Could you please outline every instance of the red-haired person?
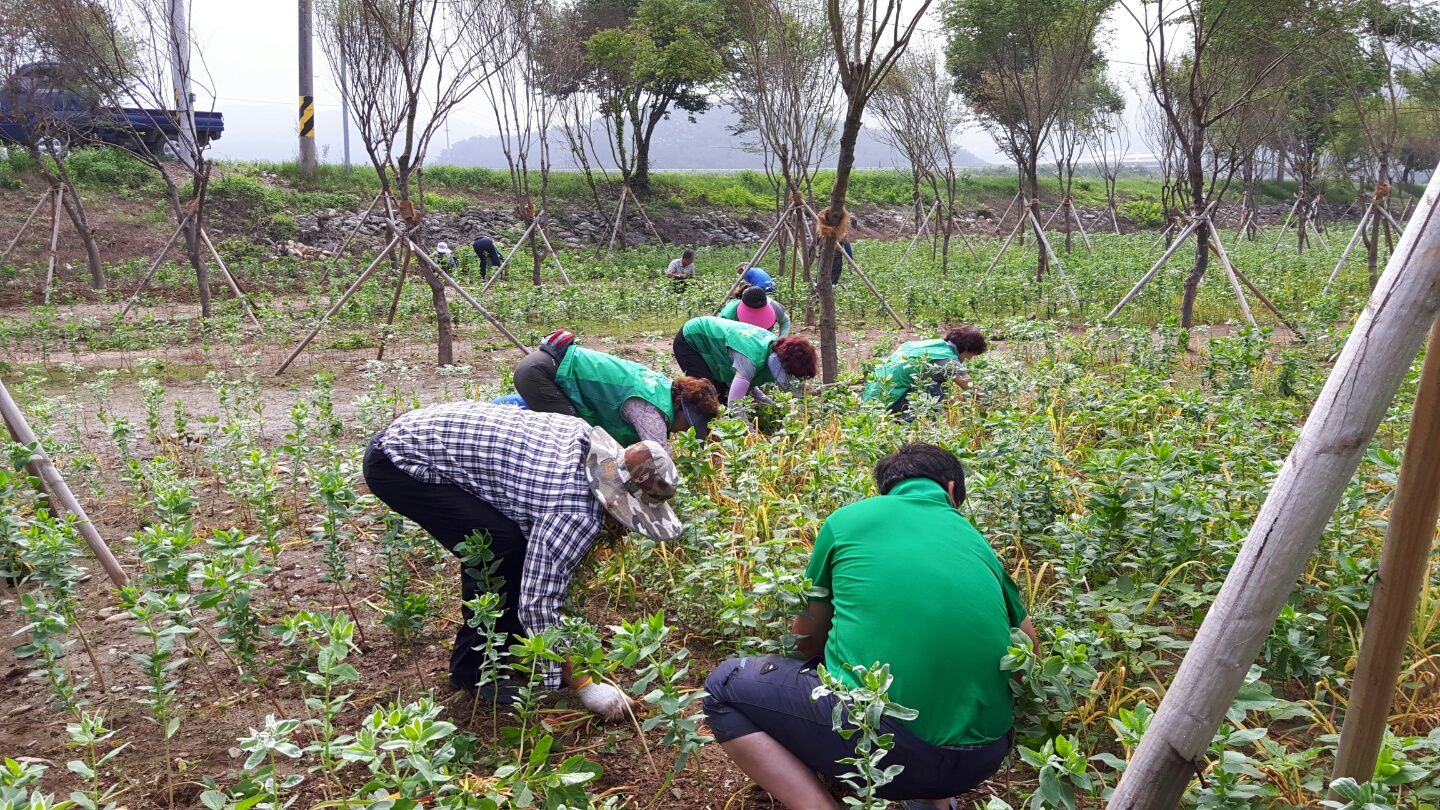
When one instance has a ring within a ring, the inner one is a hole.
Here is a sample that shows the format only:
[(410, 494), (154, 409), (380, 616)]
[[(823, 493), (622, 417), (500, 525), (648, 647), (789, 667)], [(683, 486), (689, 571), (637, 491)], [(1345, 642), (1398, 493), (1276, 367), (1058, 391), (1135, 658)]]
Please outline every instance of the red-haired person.
[(936, 398), (943, 397), (945, 382), (952, 381), (962, 389), (971, 389), (971, 383), (962, 363), (985, 352), (988, 347), (984, 335), (973, 326), (952, 327), (941, 339), (905, 342), (872, 371), (862, 396), (864, 400), (883, 402), (894, 414), (907, 411), (910, 394), (918, 388)]
[(708, 316), (688, 320), (673, 341), (674, 356), (681, 370), (688, 376), (711, 380), (723, 403), (737, 403), (748, 394), (762, 402), (770, 401), (757, 387), (772, 382), (787, 392), (797, 388), (800, 380), (814, 377), (817, 372), (817, 358), (813, 346), (803, 338), (778, 338), (767, 330), (754, 325)]

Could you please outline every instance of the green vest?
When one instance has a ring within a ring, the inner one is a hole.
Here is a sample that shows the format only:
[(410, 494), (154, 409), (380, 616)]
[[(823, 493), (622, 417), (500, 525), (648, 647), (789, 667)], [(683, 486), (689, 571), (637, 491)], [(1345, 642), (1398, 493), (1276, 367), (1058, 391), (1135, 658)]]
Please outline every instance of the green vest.
[(571, 346), (557, 368), (555, 381), (576, 408), (579, 416), (589, 424), (603, 428), (623, 447), (639, 441), (638, 433), (622, 414), (622, 406), (627, 399), (638, 398), (657, 407), (664, 415), (668, 427), (674, 419), (670, 379), (634, 362), (600, 352)]
[(942, 339), (905, 342), (881, 364), (874, 369), (862, 395), (863, 400), (883, 400), (887, 406), (894, 404), (912, 388), (915, 376), (933, 361), (946, 359), (959, 360), (958, 356), (952, 345)]
[(681, 330), (686, 342), (698, 352), (716, 378), (727, 384), (734, 380), (736, 374), (728, 350), (734, 350), (751, 361), (757, 370), (751, 385), (756, 386), (775, 381), (766, 363), (777, 339), (772, 332), (753, 325), (704, 315), (688, 321)]

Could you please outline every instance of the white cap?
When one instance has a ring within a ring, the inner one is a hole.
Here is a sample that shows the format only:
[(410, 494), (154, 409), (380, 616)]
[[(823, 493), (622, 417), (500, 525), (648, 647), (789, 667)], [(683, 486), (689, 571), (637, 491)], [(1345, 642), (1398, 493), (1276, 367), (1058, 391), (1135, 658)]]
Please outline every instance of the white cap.
[(436, 248), (437, 252), (444, 253), (450, 253), (451, 251), (447, 243), (443, 242), (438, 243)]

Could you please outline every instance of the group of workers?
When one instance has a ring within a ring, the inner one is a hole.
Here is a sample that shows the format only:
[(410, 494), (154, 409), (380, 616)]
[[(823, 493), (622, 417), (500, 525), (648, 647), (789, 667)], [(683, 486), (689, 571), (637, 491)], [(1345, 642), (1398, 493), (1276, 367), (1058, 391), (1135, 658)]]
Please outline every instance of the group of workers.
[[(659, 542), (678, 538), (685, 527), (670, 504), (681, 482), (669, 443), (671, 434), (692, 431), (703, 440), (725, 404), (736, 406), (747, 397), (769, 403), (762, 386), (792, 392), (818, 372), (815, 348), (804, 338), (792, 337), (785, 309), (766, 295), (774, 283), (741, 267), (742, 292), (717, 315), (686, 321), (673, 340), (674, 360), (684, 375), (674, 380), (632, 361), (577, 345), (572, 332), (553, 331), (513, 369), (516, 394), (494, 402), (462, 401), (429, 406), (402, 415), (373, 437), (364, 455), (363, 474), (373, 495), (426, 530), (451, 552), (477, 532), (487, 535), (499, 583), (479, 581), (462, 565), (461, 596), (468, 602), (488, 588), (496, 589), (502, 611), (493, 628), (511, 642), (558, 623), (572, 576), (592, 548), (634, 532)], [(791, 626), (803, 659), (769, 656), (729, 659), (708, 675), (703, 706), (715, 741), (748, 776), (790, 810), (838, 807), (825, 783), (853, 770), (839, 761), (856, 755), (856, 738), (833, 731), (839, 696), (814, 697), (821, 665), (852, 687), (860, 685), (851, 668), (887, 663), (894, 678), (890, 699), (919, 713), (912, 721), (885, 716), (878, 729), (895, 743), (880, 765), (904, 768), (878, 795), (911, 808), (953, 808), (953, 798), (995, 774), (1013, 744), (1009, 675), (1000, 669), (1015, 628), (1037, 638), (1018, 590), (991, 547), (958, 510), (965, 498), (965, 472), (953, 453), (932, 444), (906, 444), (873, 469), (878, 495), (838, 509), (822, 524), (805, 573), (818, 590)], [(987, 350), (986, 337), (972, 326), (958, 326), (936, 339), (904, 343), (871, 371), (861, 397), (904, 416), (916, 391), (944, 397), (946, 384), (971, 389), (964, 363)], [(480, 678), (488, 663), (483, 632), (466, 606), (451, 656), (449, 682), (485, 701), (508, 705), (522, 684)], [(544, 689), (572, 688), (584, 708), (612, 721), (625, 718), (635, 706), (620, 687), (574, 673), (568, 661), (541, 664)], [(693, 252), (687, 251), (666, 273), (677, 280), (693, 275)]]

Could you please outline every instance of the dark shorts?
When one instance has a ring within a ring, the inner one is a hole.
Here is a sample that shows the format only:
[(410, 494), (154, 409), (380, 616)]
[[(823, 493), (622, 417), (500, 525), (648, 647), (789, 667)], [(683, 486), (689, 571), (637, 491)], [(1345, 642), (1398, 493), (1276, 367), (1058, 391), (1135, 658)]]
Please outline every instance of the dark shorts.
[[(813, 701), (809, 697), (821, 680), (811, 664), (778, 656), (727, 660), (706, 679), (705, 715), (716, 741), (723, 743), (760, 731), (768, 734), (814, 771), (833, 781), (854, 768), (836, 761), (854, 756), (854, 740), (847, 741), (832, 729), (831, 717), (838, 698), (831, 694)], [(878, 790), (879, 797), (894, 801), (914, 799), (930, 800), (956, 796), (972, 789), (997, 772), (1013, 743), (1013, 731), (993, 743), (975, 746), (937, 746), (922, 740), (897, 719), (883, 718), (882, 732), (894, 735), (894, 747), (880, 763), (881, 768), (897, 764), (905, 767), (895, 780)]]

